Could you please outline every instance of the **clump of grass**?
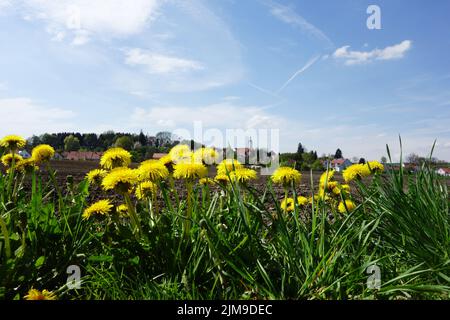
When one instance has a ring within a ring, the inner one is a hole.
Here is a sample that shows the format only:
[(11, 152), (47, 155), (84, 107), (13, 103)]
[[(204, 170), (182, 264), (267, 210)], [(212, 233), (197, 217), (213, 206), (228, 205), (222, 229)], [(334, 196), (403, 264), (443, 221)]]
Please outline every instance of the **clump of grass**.
[[(314, 188), (311, 174), (311, 184), (318, 194), (311, 194), (310, 205), (298, 205), (294, 184), (284, 191), (293, 195), (293, 207), (282, 209), (269, 182), (261, 194), (247, 184), (222, 177), (214, 189), (191, 180), (188, 199), (178, 194), (169, 175), (166, 181), (155, 181), (162, 204), (154, 211), (156, 196), (134, 199), (128, 187), (123, 190), (128, 198), (125, 213), (115, 209), (110, 214), (82, 219), (90, 187), (87, 179), (78, 185), (68, 184), (66, 192), (56, 185), (53, 171), (49, 184), (44, 185), (38, 171), (27, 175), (18, 172), (0, 175), (0, 298), (21, 299), (31, 287), (55, 291), (60, 299), (378, 299), (450, 299), (449, 274), (450, 227), (447, 190), (428, 166), (424, 165), (416, 174), (410, 175), (402, 170), (374, 176), (367, 182), (356, 181), (359, 202), (355, 202), (355, 208), (338, 209), (338, 203), (344, 203), (352, 195), (330, 191), (327, 184), (338, 186), (326, 176), (325, 182)], [(75, 264), (81, 267), (82, 284), (80, 289), (68, 290), (66, 268)], [(381, 269), (381, 286), (377, 290), (367, 286), (367, 268), (375, 265)], [(31, 192), (26, 192), (22, 186), (24, 179), (31, 180)], [(189, 158), (189, 151), (183, 149), (183, 158)], [(138, 223), (140, 229), (137, 237), (135, 227)], [(274, 209), (267, 208), (269, 201)]]

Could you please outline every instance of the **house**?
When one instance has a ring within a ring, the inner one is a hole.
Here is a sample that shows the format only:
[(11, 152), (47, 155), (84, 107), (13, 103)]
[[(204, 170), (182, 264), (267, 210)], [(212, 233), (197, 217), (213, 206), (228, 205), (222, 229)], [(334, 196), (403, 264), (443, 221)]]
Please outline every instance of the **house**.
[(31, 156), (26, 150), (22, 150), (17, 153), (23, 158), (26, 159), (31, 158)]
[(437, 174), (442, 176), (449, 177), (450, 175), (450, 168), (439, 168), (436, 172)]
[(101, 159), (103, 153), (102, 152), (84, 151), (72, 151), (68, 152), (64, 152), (63, 155), (64, 159), (68, 160), (79, 161), (83, 160), (98, 161)]
[(152, 157), (154, 159), (158, 160), (162, 158), (164, 158), (162, 157), (169, 155), (166, 153), (154, 153)]
[[(349, 159), (339, 158), (340, 159), (335, 159), (331, 160), (329, 167), (337, 172), (341, 172), (353, 164)], [(329, 162), (327, 161), (324, 162), (324, 167), (327, 168)]]
[(53, 160), (63, 160), (64, 158), (60, 153), (56, 152), (55, 153), (53, 157)]

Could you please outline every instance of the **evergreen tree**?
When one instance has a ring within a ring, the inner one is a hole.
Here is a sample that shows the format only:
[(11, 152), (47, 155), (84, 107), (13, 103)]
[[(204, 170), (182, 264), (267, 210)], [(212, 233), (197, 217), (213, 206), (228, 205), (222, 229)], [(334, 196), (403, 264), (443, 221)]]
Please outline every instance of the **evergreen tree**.
[(343, 158), (342, 151), (338, 148), (336, 151), (335, 156), (334, 154), (334, 159), (339, 159)]
[(297, 152), (300, 156), (301, 155), (305, 152), (305, 150), (301, 143), (299, 143), (298, 146)]
[(142, 130), (141, 130), (139, 135), (138, 140), (141, 145), (142, 146), (146, 146), (147, 144), (147, 139)]

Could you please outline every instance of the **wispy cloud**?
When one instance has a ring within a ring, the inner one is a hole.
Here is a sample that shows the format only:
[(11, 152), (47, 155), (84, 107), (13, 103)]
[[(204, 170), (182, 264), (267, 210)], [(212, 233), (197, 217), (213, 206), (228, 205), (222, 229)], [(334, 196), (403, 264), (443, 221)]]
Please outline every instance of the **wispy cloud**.
[(137, 48), (126, 50), (125, 63), (132, 66), (143, 66), (148, 73), (153, 74), (163, 74), (185, 72), (205, 69), (200, 62), (188, 59), (166, 55), (144, 50)]
[(303, 17), (299, 14), (295, 12), (292, 8), (273, 2), (266, 2), (266, 4), (270, 9), (270, 13), (275, 17), (281, 21), (301, 30), (306, 33), (325, 43), (326, 43), (327, 47), (334, 47), (333, 43), (323, 31), (308, 21)]
[(295, 72), (284, 84), (278, 89), (276, 93), (278, 94), (286, 88), (289, 84), (291, 82), (299, 75), (307, 70), (320, 59), (321, 56), (319, 55), (314, 57), (307, 62), (305, 66), (304, 66)]
[(336, 59), (340, 59), (344, 60), (346, 65), (352, 65), (368, 63), (372, 62), (375, 60), (389, 60), (400, 59), (404, 57), (406, 52), (410, 50), (412, 46), (412, 41), (406, 40), (398, 44), (381, 49), (375, 49), (371, 51), (355, 51), (349, 50), (350, 46), (344, 46), (336, 50), (332, 56)]

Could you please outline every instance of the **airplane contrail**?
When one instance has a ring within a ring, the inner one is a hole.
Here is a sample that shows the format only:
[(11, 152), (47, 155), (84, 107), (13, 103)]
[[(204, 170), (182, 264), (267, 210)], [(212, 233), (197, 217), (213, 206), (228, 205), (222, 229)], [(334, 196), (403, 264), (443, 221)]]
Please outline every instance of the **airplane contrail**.
[(300, 69), (295, 72), (276, 92), (276, 94), (278, 94), (288, 86), (291, 81), (292, 81), (299, 75), (305, 71), (313, 65), (321, 56), (322, 55), (317, 55), (308, 61), (307, 64)]
[(248, 82), (248, 85), (261, 92), (276, 98), (280, 98), (281, 97), (277, 94), (271, 91), (265, 89), (258, 86), (253, 83)]

